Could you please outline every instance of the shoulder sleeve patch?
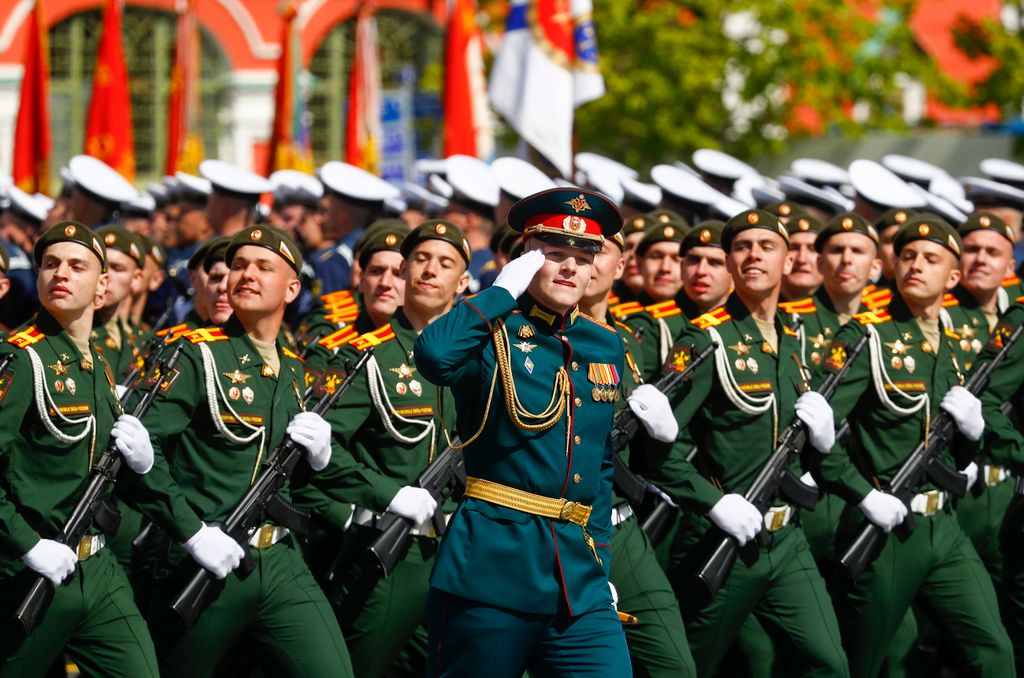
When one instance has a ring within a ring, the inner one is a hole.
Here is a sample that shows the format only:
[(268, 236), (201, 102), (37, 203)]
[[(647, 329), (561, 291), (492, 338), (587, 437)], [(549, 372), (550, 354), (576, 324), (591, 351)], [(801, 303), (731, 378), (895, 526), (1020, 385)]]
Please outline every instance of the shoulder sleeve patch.
[(34, 324), (8, 338), (8, 342), (19, 348), (24, 348), (42, 340), (45, 336), (42, 332), (38, 331)]

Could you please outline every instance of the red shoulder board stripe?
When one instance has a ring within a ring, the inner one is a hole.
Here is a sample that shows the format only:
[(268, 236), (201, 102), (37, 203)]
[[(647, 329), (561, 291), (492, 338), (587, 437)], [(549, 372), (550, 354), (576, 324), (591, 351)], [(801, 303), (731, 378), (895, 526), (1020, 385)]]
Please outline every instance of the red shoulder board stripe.
[(326, 349), (331, 350), (346, 344), (358, 337), (359, 335), (354, 326), (349, 325), (319, 340), (318, 343)]
[(619, 296), (613, 292), (609, 292), (609, 294), (607, 302), (609, 307), (617, 305), (622, 301)]
[(157, 332), (157, 336), (163, 337), (167, 337), (166, 341), (168, 344), (172, 343), (184, 334), (189, 331), (189, 327), (187, 323), (182, 323), (177, 325), (176, 325)]
[(645, 310), (657, 319), (678, 315), (682, 313), (681, 309), (677, 306), (674, 300), (670, 300), (657, 303), (645, 307)]
[(352, 290), (339, 290), (321, 296), (320, 299), (326, 305), (342, 303), (354, 300), (354, 296)]
[(334, 309), (324, 317), (327, 321), (336, 323), (341, 322), (352, 322), (358, 317), (360, 310), (358, 305), (352, 305)]
[(214, 326), (212, 327), (199, 328), (182, 334), (189, 341), (194, 344), (227, 340), (229, 338), (224, 332), (222, 328)]
[(724, 307), (719, 307), (692, 320), (690, 323), (702, 329), (706, 329), (709, 327), (721, 324), (731, 319), (731, 315), (727, 312)]
[(644, 310), (644, 307), (636, 301), (632, 302), (626, 302), (610, 308), (610, 312), (618, 319), (622, 319), (629, 316)]
[(287, 357), (298, 360), (301, 362), (304, 362), (302, 358), (288, 348), (281, 346), (282, 354)]
[(787, 314), (797, 313), (798, 314), (808, 314), (816, 312), (816, 306), (813, 297), (806, 297), (808, 298), (787, 302), (782, 302), (777, 306)]
[(873, 324), (879, 324), (890, 320), (890, 315), (886, 309), (877, 309), (879, 310), (869, 311), (856, 314), (852, 317), (862, 324), (866, 325)]
[(950, 293), (946, 293), (943, 298), (943, 307), (952, 307), (960, 305), (959, 301), (954, 295)]
[(25, 329), (8, 338), (8, 342), (20, 348), (24, 348), (40, 341), (46, 336), (43, 333), (37, 330), (35, 324)]
[(1001, 283), (1003, 287), (1010, 287), (1021, 284), (1020, 278), (1016, 275), (1011, 275), (1003, 279), (1002, 283)]
[(352, 345), (359, 350), (364, 350), (369, 347), (379, 345), (396, 337), (392, 328), (389, 324), (364, 334), (352, 341)]

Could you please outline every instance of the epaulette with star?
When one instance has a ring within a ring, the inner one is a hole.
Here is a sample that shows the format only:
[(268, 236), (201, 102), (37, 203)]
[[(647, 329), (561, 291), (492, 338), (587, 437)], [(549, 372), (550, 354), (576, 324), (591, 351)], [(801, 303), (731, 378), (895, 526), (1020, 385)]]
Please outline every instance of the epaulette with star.
[(780, 302), (777, 307), (789, 316), (795, 313), (800, 315), (816, 313), (817, 309), (813, 297), (805, 297), (807, 298), (785, 302)]
[(961, 305), (959, 301), (952, 293), (945, 293), (943, 299), (943, 307), (953, 307)]
[(354, 348), (361, 351), (373, 346), (382, 344), (394, 338), (395, 335), (390, 323), (375, 330), (365, 333), (352, 341), (351, 343)]
[(648, 305), (643, 309), (656, 319), (670, 317), (681, 314), (682, 311), (673, 299)]
[(37, 330), (36, 326), (32, 325), (20, 331), (8, 338), (8, 342), (19, 348), (24, 348), (40, 341), (45, 338), (45, 334)]
[(609, 331), (617, 335), (617, 333), (614, 327), (587, 314), (580, 312), (580, 316), (592, 322), (600, 327)]
[(226, 340), (230, 339), (224, 332), (222, 328), (216, 326), (200, 328), (186, 332), (182, 335), (190, 342), (194, 344), (206, 343)]
[(888, 306), (892, 299), (892, 290), (885, 288), (878, 288), (873, 285), (869, 285), (863, 292), (861, 298), (861, 304), (870, 310), (874, 310)]
[(1021, 284), (1021, 280), (1016, 274), (1012, 274), (1004, 278), (1001, 284), (1002, 287), (1011, 287), (1016, 286)]
[(863, 312), (853, 315), (852, 317), (863, 325), (880, 324), (891, 320), (891, 316), (886, 308)]
[(719, 325), (730, 320), (731, 316), (726, 310), (724, 306), (721, 306), (691, 320), (691, 324), (703, 330), (713, 326)]
[(333, 350), (351, 342), (360, 336), (358, 332), (353, 325), (346, 325), (346, 326), (322, 338), (318, 342), (319, 345), (328, 350)]
[(644, 307), (638, 302), (633, 301), (629, 302), (625, 302), (611, 307), (609, 310), (615, 318), (621, 320), (635, 314), (643, 311)]
[(189, 331), (189, 326), (186, 322), (166, 328), (157, 332), (156, 335), (161, 338), (166, 337), (166, 343), (168, 344), (172, 343)]
[(610, 291), (608, 297), (607, 302), (609, 307), (617, 305), (621, 302), (621, 298), (614, 292)]

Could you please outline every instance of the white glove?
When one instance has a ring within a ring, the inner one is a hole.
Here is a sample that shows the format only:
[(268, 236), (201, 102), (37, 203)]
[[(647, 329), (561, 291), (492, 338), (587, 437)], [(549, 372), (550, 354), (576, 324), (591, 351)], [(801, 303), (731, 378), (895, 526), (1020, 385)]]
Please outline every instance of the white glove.
[(907, 506), (895, 496), (873, 489), (861, 500), (858, 506), (870, 521), (888, 533), (905, 519), (908, 511)]
[(978, 478), (979, 468), (976, 462), (972, 461), (967, 467), (959, 472), (967, 477), (967, 488), (969, 489), (974, 486)]
[(796, 416), (802, 420), (806, 426), (808, 437), (813, 447), (823, 454), (828, 454), (835, 442), (835, 429), (833, 412), (827, 400), (819, 393), (812, 391), (808, 391), (799, 396), (795, 405)]
[(149, 433), (140, 420), (131, 415), (121, 415), (116, 421), (111, 431), (111, 435), (115, 440), (115, 445), (129, 468), (139, 475), (144, 475), (150, 471), (154, 462), (154, 452)]
[(804, 484), (814, 489), (818, 489), (818, 486), (813, 476), (810, 472), (806, 472), (800, 477), (800, 481)]
[(211, 527), (203, 523), (202, 528), (185, 542), (184, 547), (193, 559), (204, 568), (214, 574), (217, 579), (223, 579), (239, 565), (244, 555), (242, 547), (233, 539), (216, 526)]
[(300, 412), (293, 417), (286, 428), (286, 432), (292, 440), (306, 450), (308, 463), (314, 471), (320, 471), (326, 467), (331, 457), (331, 429), (329, 423), (318, 414), (311, 412)]
[(525, 292), (537, 272), (543, 265), (545, 261), (545, 255), (539, 250), (531, 250), (506, 264), (496, 278), (492, 286), (502, 288), (509, 292), (512, 297), (517, 298)]
[(630, 408), (640, 421), (650, 437), (658, 441), (667, 443), (675, 441), (678, 434), (678, 425), (667, 397), (651, 384), (642, 384), (636, 388), (628, 398), (627, 402)]
[(970, 440), (977, 441), (981, 438), (985, 425), (982, 413), (982, 408), (980, 400), (964, 387), (957, 385), (948, 390), (939, 406), (953, 417), (958, 428), (962, 434)]
[(59, 586), (74, 570), (78, 559), (76, 553), (66, 545), (53, 540), (45, 539), (40, 539), (32, 548), (20, 557), (26, 566), (48, 579), (55, 586)]
[(407, 518), (417, 525), (425, 524), (435, 514), (437, 507), (437, 503), (433, 496), (425, 489), (409, 486), (404, 486), (398, 491), (387, 507), (388, 512)]
[(713, 506), (708, 515), (712, 522), (728, 534), (736, 539), (740, 546), (744, 545), (764, 528), (764, 516), (749, 502), (742, 496), (738, 494), (726, 494)]
[(618, 606), (619, 598), (616, 587), (614, 585), (610, 580), (609, 583), (609, 587), (612, 599), (613, 607), (617, 608)]

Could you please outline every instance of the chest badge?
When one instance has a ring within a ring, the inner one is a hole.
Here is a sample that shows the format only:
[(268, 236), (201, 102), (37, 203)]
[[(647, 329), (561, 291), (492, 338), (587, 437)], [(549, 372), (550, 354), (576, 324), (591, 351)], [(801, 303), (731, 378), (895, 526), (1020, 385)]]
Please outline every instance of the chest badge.
[(618, 388), (620, 380), (616, 367), (612, 364), (590, 363), (588, 367), (588, 379), (594, 386), (592, 390), (592, 397), (594, 401), (611, 403), (617, 400), (620, 395)]
[(524, 353), (530, 353), (537, 346), (534, 344), (532, 344), (526, 341), (522, 341), (513, 345)]
[(247, 354), (243, 354), (239, 359), (241, 364), (244, 365), (248, 363), (251, 359), (249, 355)]
[(759, 367), (758, 363), (754, 357), (749, 357), (746, 362), (747, 369), (752, 373), (755, 374), (759, 371)]
[(395, 368), (389, 368), (391, 372), (395, 373), (399, 378), (407, 379), (413, 376), (413, 375), (416, 370), (415, 366), (411, 367), (407, 363), (402, 363), (399, 367)]
[(904, 366), (909, 373), (913, 373), (916, 368), (916, 362), (913, 356), (908, 355), (904, 358), (903, 363)]
[(252, 404), (255, 395), (251, 387), (246, 386), (242, 389), (241, 394), (242, 398), (247, 405)]
[(412, 394), (417, 397), (422, 395), (423, 391), (421, 383), (414, 379), (409, 382), (409, 389)]
[(518, 329), (517, 334), (518, 338), (523, 339), (529, 339), (533, 337), (535, 333), (534, 329), (528, 325), (523, 325)]
[(749, 353), (749, 348), (745, 343), (738, 342), (734, 345), (727, 346), (729, 349), (735, 351), (739, 355), (745, 355)]
[(232, 372), (225, 372), (221, 374), (226, 377), (230, 379), (232, 384), (245, 384), (246, 382), (251, 376), (243, 373), (239, 370), (236, 370)]
[(53, 370), (56, 375), (61, 376), (67, 373), (67, 367), (63, 363), (58, 361), (53, 364), (46, 366), (50, 369)]
[(531, 375), (534, 368), (534, 364), (532, 360), (528, 357), (524, 361), (524, 366)]
[(65, 381), (65, 385), (70, 395), (75, 395), (77, 388), (76, 381), (75, 383), (74, 379), (69, 377)]

